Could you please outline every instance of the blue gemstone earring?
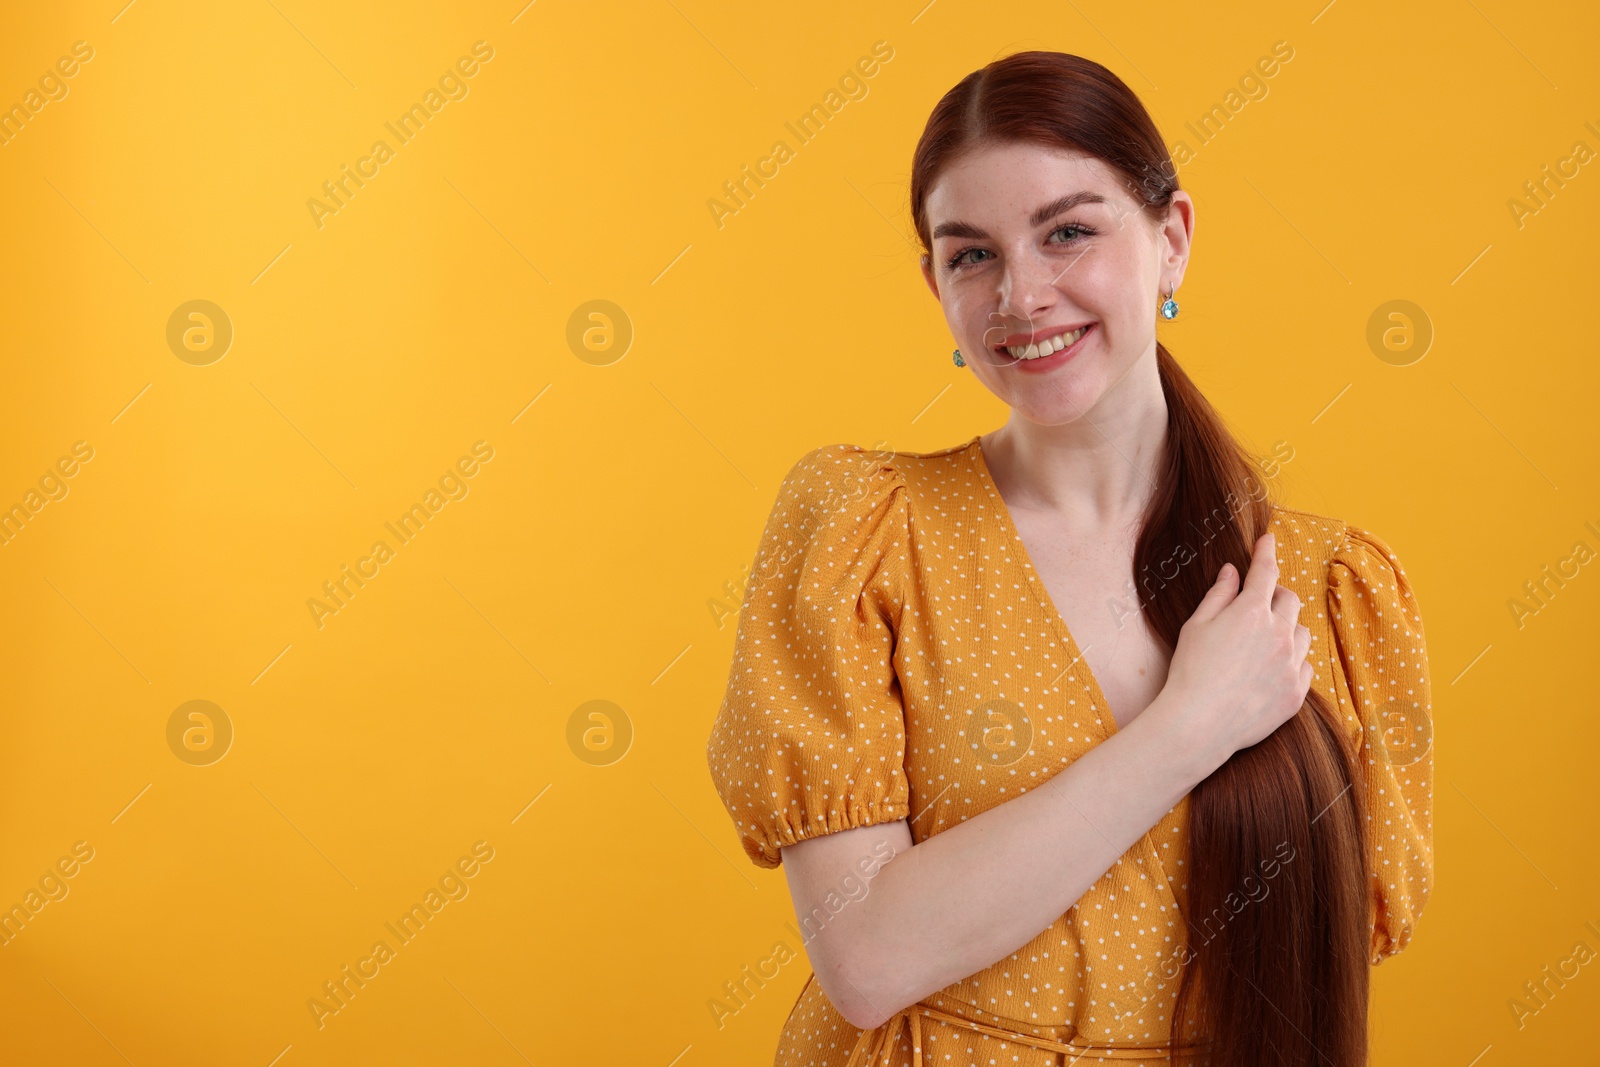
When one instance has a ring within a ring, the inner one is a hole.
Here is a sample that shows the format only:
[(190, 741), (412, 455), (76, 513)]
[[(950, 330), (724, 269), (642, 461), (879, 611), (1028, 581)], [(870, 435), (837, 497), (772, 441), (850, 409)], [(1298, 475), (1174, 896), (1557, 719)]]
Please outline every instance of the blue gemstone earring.
[(1179, 305), (1171, 298), (1175, 289), (1169, 288), (1167, 298), (1160, 306), (1160, 313), (1165, 319), (1170, 320), (1176, 317), (1179, 310)]
[(966, 364), (958, 348), (953, 353), (953, 361), (956, 367), (964, 367)]

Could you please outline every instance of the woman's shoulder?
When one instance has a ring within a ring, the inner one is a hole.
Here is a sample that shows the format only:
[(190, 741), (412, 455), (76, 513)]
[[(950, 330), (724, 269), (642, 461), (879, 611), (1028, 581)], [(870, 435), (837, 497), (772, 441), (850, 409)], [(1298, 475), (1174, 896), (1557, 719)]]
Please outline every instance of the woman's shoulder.
[(886, 495), (895, 488), (912, 488), (918, 483), (964, 461), (977, 437), (961, 443), (932, 450), (918, 451), (892, 448), (887, 441), (881, 440), (872, 445), (844, 442), (821, 445), (806, 452), (793, 463), (784, 478), (780, 496), (787, 494), (797, 496), (809, 502), (825, 503), (831, 500), (859, 500), (865, 497)]
[(1279, 560), (1281, 568), (1287, 561), (1284, 549), (1303, 555), (1308, 563), (1316, 563), (1319, 570), (1325, 570), (1328, 563), (1343, 544), (1347, 525), (1342, 519), (1297, 508), (1274, 505), (1269, 530), (1275, 534), (1280, 547)]
[(1369, 528), (1335, 517), (1291, 507), (1274, 506), (1270, 529), (1277, 535), (1279, 566), (1287, 572), (1291, 570), (1319, 579), (1318, 584), (1324, 588), (1352, 575), (1375, 578), (1388, 574), (1392, 580), (1405, 581), (1405, 573), (1398, 556), (1387, 540)]
[(902, 482), (894, 452), (877, 446), (869, 447), (851, 443), (835, 443), (813, 447), (794, 461), (782, 479), (775, 504), (776, 510), (808, 516), (820, 513), (827, 514), (866, 506), (889, 495)]
[(765, 587), (769, 600), (797, 596), (796, 606), (803, 612), (822, 611), (824, 618), (841, 604), (856, 604), (865, 594), (897, 620), (905, 582), (912, 528), (902, 453), (879, 446), (838, 443), (811, 448), (791, 465), (777, 492), (757, 549), (751, 589)]

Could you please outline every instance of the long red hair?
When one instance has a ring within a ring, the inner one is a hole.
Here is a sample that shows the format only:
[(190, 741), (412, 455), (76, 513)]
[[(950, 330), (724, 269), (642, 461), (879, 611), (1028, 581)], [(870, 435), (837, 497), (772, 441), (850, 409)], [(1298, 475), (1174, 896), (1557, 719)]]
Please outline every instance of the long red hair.
[[(1299, 712), (1266, 739), (1237, 753), (1189, 794), (1187, 943), (1171, 1019), (1170, 1053), (1177, 1062), (1232, 1067), (1332, 1064), (1354, 1067), (1367, 1064), (1369, 906), (1360, 774), (1334, 708), (1313, 688)], [(1125, 178), (1130, 193), (1153, 224), (1164, 223), (1178, 183), (1170, 155), (1143, 104), (1115, 74), (1093, 61), (1059, 52), (1031, 51), (1010, 55), (967, 75), (938, 102), (916, 147), (911, 178), (911, 210), (924, 250), (932, 254), (926, 195), (945, 166), (976, 145), (1021, 142), (1074, 149), (1099, 159)], [(1267, 529), (1274, 508), (1251, 456), (1163, 345), (1155, 346), (1169, 420), (1167, 461), (1136, 542), (1133, 575), (1145, 618), (1168, 652), (1226, 561), (1245, 574), (1255, 542)], [(1270, 891), (1238, 908), (1240, 886), (1256, 882), (1271, 863)], [(1174, 551), (1187, 551), (1173, 574)]]

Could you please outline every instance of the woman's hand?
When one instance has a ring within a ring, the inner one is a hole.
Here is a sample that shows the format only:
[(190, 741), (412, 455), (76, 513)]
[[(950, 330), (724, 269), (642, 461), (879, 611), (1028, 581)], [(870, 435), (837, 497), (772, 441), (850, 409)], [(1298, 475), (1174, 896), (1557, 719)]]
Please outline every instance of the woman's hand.
[(1297, 622), (1301, 603), (1295, 592), (1278, 585), (1274, 535), (1264, 534), (1256, 543), (1242, 589), (1233, 565), (1225, 563), (1214, 584), (1181, 629), (1164, 688), (1157, 699), (1161, 715), (1181, 740), (1219, 767), (1237, 750), (1251, 746), (1268, 736), (1302, 707), (1314, 673), (1307, 659), (1311, 637), (1309, 629)]

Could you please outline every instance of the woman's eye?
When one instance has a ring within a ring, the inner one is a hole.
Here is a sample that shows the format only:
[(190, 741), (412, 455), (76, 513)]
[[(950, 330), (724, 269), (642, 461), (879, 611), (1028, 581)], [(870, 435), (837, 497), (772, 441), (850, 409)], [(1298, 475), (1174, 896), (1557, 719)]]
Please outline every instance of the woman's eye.
[[(979, 248), (968, 248), (958, 251), (946, 261), (946, 268), (953, 271), (972, 265), (978, 261), (968, 259), (969, 256), (989, 254), (988, 250)], [(1053, 231), (1050, 236), (1070, 232), (1075, 235), (1056, 243), (1069, 244), (1084, 237), (1093, 235), (1095, 231), (1091, 228), (1077, 224), (1066, 224)]]
[[(1088, 228), (1077, 224), (1067, 224), (1054, 231), (1052, 235), (1069, 231), (1074, 231), (1081, 235), (1089, 235), (1095, 232)], [(1071, 243), (1071, 240), (1060, 243)]]
[(974, 253), (983, 253), (987, 250), (975, 248), (968, 248), (958, 252), (947, 261), (947, 268), (953, 270), (968, 264), (962, 262), (965, 257)]

